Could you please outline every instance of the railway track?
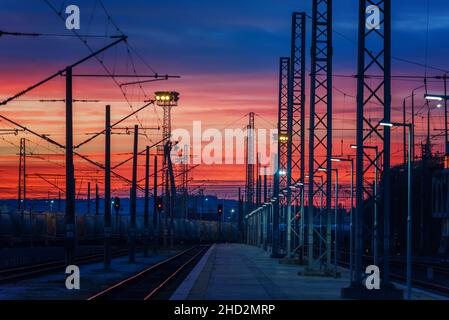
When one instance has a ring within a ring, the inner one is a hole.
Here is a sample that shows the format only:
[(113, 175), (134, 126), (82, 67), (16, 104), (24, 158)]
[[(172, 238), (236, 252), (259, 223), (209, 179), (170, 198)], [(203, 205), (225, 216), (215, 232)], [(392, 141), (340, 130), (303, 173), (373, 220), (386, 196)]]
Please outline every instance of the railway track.
[(96, 294), (86, 300), (150, 300), (155, 298), (159, 293), (165, 289), (184, 271), (188, 271), (189, 267), (193, 267), (210, 246), (196, 246), (181, 252), (174, 256), (147, 268), (139, 273), (119, 282)]
[[(13, 282), (52, 272), (62, 270), (64, 270), (65, 266), (65, 260), (56, 260), (43, 263), (26, 265), (22, 266), (5, 269), (0, 270), (0, 284), (10, 283)], [(104, 255), (99, 253), (100, 254), (96, 254), (81, 256), (76, 258), (75, 263), (79, 265), (90, 263), (98, 262), (103, 260)], [(129, 250), (123, 249), (112, 252), (112, 257), (119, 257), (127, 254)]]

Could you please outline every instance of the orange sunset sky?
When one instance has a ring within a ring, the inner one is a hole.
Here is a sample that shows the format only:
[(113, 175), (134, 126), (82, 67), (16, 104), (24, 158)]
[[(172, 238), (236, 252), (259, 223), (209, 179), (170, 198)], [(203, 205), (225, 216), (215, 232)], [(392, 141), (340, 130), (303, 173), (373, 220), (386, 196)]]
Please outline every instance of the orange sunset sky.
[[(182, 78), (122, 88), (133, 110), (139, 107), (158, 90), (177, 90), (181, 96), (179, 106), (173, 110), (173, 128), (191, 129), (193, 121), (201, 121), (203, 129), (245, 128), (249, 112), (256, 112), (256, 128), (275, 129), (277, 121), (279, 57), (289, 55), (291, 12), (304, 10), (310, 14), (310, 1), (251, 0), (247, 1), (152, 1), (132, 0), (126, 5), (119, 1), (106, 1), (107, 10), (120, 30), (108, 21), (105, 11), (94, 6), (95, 1), (74, 1), (82, 10), (80, 35), (115, 35), (122, 32), (129, 36), (128, 46), (122, 43), (98, 56), (112, 73), (165, 74), (178, 75)], [(0, 16), (0, 31), (35, 32), (53, 35), (36, 37), (0, 36), (0, 99), (5, 99), (43, 79), (88, 54), (88, 50), (78, 38), (53, 36), (73, 34), (65, 29), (63, 21), (43, 2), (27, 4), (6, 0)], [(441, 76), (442, 71), (418, 66), (425, 63), (445, 70), (449, 45), (439, 43), (438, 38), (447, 33), (449, 25), (444, 18), (448, 13), (444, 1), (435, 1), (429, 9), (438, 17), (429, 23), (418, 14), (427, 8), (420, 1), (411, 1), (409, 7), (394, 3), (393, 56), (417, 62), (414, 64), (393, 60), (393, 74)], [(42, 179), (39, 175), (64, 189), (64, 151), (24, 131), (15, 136), (2, 131), (0, 137), (0, 198), (15, 199), (17, 195), (19, 140), (27, 138), (27, 186), (28, 198), (56, 197), (58, 189)], [(64, 99), (66, 78), (58, 77), (18, 99), (0, 107), (0, 114), (61, 143), (65, 143), (65, 111), (63, 102), (40, 102), (39, 99)], [(74, 99), (100, 100), (98, 102), (74, 103), (74, 145), (104, 128), (104, 105), (111, 104), (113, 123), (132, 111), (117, 85), (109, 78), (82, 78), (74, 77)], [(348, 146), (355, 142), (355, 109), (356, 79), (334, 77), (334, 132), (333, 147), (335, 155), (354, 153)], [(335, 75), (355, 75), (357, 10), (347, 10), (342, 5), (346, 1), (335, 1), (334, 70)], [(224, 198), (235, 198), (239, 187), (245, 187), (245, 169), (244, 165), (206, 165), (202, 164), (190, 174), (192, 188), (202, 185), (208, 194), (214, 194)], [(85, 197), (88, 182), (99, 183), (101, 192), (103, 178), (101, 170), (75, 157), (77, 197)], [(402, 99), (414, 89), (424, 83), (420, 81), (393, 81), (392, 119), (401, 121)], [(132, 128), (138, 121), (147, 129), (162, 126), (162, 113), (159, 107), (151, 106), (119, 126)], [(112, 135), (112, 166), (129, 157), (132, 150), (132, 135)], [(103, 162), (104, 136), (76, 150), (97, 162)], [(426, 129), (423, 90), (417, 92), (417, 144), (423, 140)], [(394, 128), (392, 152), (394, 165), (402, 161), (402, 131)], [(90, 73), (105, 74), (98, 60), (92, 59), (73, 70), (75, 74)], [(139, 151), (161, 139), (162, 131), (148, 129), (147, 136), (139, 136)], [(438, 134), (443, 125), (441, 110), (432, 105), (431, 135)], [(127, 196), (129, 185), (113, 178), (113, 196)], [(91, 48), (98, 49), (114, 40), (113, 38), (85, 38)], [(349, 166), (341, 164), (341, 182), (348, 184)], [(130, 180), (131, 162), (116, 171)], [(429, 81), (429, 90), (440, 92), (443, 87), (441, 81)], [(438, 137), (432, 139), (435, 151), (442, 150), (442, 139)], [(139, 180), (144, 177), (144, 156), (139, 159)], [(18, 128), (0, 119), (0, 130)], [(372, 118), (381, 117), (374, 105), (368, 112)], [(309, 108), (309, 84), (307, 80), (307, 115)], [(58, 8), (63, 1), (50, 1)], [(307, 55), (307, 73), (310, 69), (310, 59)], [(307, 45), (309, 53), (310, 40), (308, 35)], [(407, 106), (407, 119), (411, 113)], [(117, 79), (121, 83), (129, 80)], [(429, 50), (438, 46), (439, 50)]]

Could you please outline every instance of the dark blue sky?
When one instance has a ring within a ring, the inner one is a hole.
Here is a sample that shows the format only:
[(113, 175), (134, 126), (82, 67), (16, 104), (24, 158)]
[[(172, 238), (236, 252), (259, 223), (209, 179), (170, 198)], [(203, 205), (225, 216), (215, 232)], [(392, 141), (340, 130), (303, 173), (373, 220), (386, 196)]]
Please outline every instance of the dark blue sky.
[[(146, 0), (103, 0), (105, 5), (116, 22), (130, 37), (130, 41), (146, 58), (154, 68), (180, 73), (215, 73), (272, 72), (278, 57), (289, 52), (290, 15), (293, 10), (310, 12), (310, 0), (244, 0), (166, 0), (162, 1)], [(423, 63), (425, 59), (427, 20), (427, 0), (394, 0), (393, 5), (393, 55)], [(0, 18), (0, 28), (4, 30), (13, 30), (40, 31), (62, 33), (67, 32), (62, 23), (43, 1), (38, 0), (26, 1), (3, 0)], [(335, 69), (354, 69), (357, 13), (358, 0), (335, 0), (334, 5), (335, 52)], [(447, 40), (449, 31), (449, 6), (446, 0), (429, 0), (430, 6), (429, 41), (429, 54), (428, 61), (437, 66), (444, 67), (449, 48)], [(80, 5), (82, 18), (82, 31), (87, 30), (96, 0), (66, 1), (67, 3)], [(20, 55), (58, 59), (51, 51), (58, 46), (43, 46), (27, 52), (20, 52), (20, 45), (16, 53)], [(105, 18), (98, 4), (89, 31), (96, 33), (104, 33)], [(64, 43), (72, 43), (74, 52), (83, 46), (75, 40), (64, 40)], [(64, 1), (58, 0), (49, 0), (59, 9)], [(1, 56), (10, 55), (11, 51), (2, 50)], [(406, 67), (400, 64), (396, 67)]]

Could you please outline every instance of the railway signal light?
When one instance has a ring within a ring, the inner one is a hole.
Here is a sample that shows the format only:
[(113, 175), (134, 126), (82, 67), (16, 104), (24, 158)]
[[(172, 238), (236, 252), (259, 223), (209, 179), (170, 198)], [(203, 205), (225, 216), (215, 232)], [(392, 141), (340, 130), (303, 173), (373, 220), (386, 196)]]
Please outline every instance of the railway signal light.
[(158, 211), (158, 212), (162, 212), (163, 210), (163, 199), (162, 197), (158, 197), (157, 199), (156, 197), (156, 207)]
[(297, 213), (295, 217), (296, 221), (299, 221), (301, 218), (301, 213)]
[(113, 206), (116, 213), (118, 213), (120, 210), (121, 205), (120, 202), (120, 198), (116, 197), (115, 197), (113, 201)]
[(223, 206), (222, 204), (218, 204), (217, 209), (217, 213), (220, 217), (223, 213)]

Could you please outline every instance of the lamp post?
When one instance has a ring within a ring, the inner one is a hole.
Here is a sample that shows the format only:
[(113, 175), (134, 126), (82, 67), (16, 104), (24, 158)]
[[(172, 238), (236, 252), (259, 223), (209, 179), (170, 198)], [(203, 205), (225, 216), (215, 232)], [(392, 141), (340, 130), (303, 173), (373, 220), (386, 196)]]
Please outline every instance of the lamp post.
[(447, 94), (447, 77), (445, 73), (444, 78), (444, 95), (432, 94), (425, 94), (424, 98), (427, 100), (440, 102), (444, 101), (444, 111), (445, 115), (444, 116), (445, 122), (444, 126), (445, 136), (445, 156), (449, 156), (449, 149), (448, 128), (448, 124), (447, 105), (447, 101), (449, 97)]
[[(403, 121), (405, 124), (406, 120), (405, 110), (406, 108), (406, 100), (411, 97), (411, 122), (414, 126), (415, 122), (415, 92), (420, 89), (425, 87), (425, 85), (422, 85), (417, 87), (412, 90), (411, 95), (408, 96), (403, 99)], [(415, 158), (414, 145), (411, 146), (412, 152), (412, 160), (416, 159)], [(404, 129), (404, 155), (405, 153), (406, 135), (405, 128)], [(414, 135), (411, 140), (414, 141)], [(405, 154), (404, 157), (405, 159)]]
[(411, 199), (412, 181), (411, 170), (412, 172), (411, 161), (411, 151), (412, 137), (414, 129), (413, 124), (407, 123), (391, 123), (381, 122), (380, 125), (383, 126), (387, 126), (391, 127), (395, 126), (404, 127), (408, 128), (408, 142), (409, 146), (408, 155), (408, 174), (407, 178), (408, 182), (407, 191), (408, 196), (407, 197), (407, 256), (406, 273), (407, 295), (407, 299), (410, 300), (411, 298), (412, 280), (411, 282), (412, 270), (412, 218)]
[[(334, 171), (336, 175), (335, 186), (335, 197), (334, 224), (334, 275), (335, 279), (337, 277), (338, 257), (338, 232), (337, 227), (338, 205), (338, 169), (332, 167), (331, 171)], [(323, 168), (318, 169), (318, 170), (323, 172), (327, 172), (327, 169)], [(334, 161), (338, 159), (336, 159), (332, 160), (330, 161)]]
[[(354, 280), (353, 279), (353, 197), (354, 191), (353, 193), (354, 173), (354, 159), (336, 158), (331, 158), (331, 161), (336, 162), (349, 162), (351, 165), (351, 172), (350, 193), (350, 250), (349, 248), (350, 254), (350, 281)], [(338, 182), (338, 178), (337, 176), (337, 180)]]
[[(374, 186), (373, 190), (375, 202), (374, 200), (373, 228), (373, 238), (372, 245), (373, 257), (373, 261), (374, 265), (379, 266), (378, 241), (379, 237), (378, 226), (379, 219), (378, 214), (378, 203), (377, 199), (378, 193), (378, 162), (379, 152), (377, 146), (370, 146), (364, 145), (363, 149), (369, 149), (374, 150), (375, 154), (375, 159), (374, 163), (375, 169)], [(357, 149), (357, 145), (351, 145), (351, 148)]]
[[(322, 218), (323, 200), (323, 189), (324, 185), (323, 176), (321, 175), (319, 176), (320, 180), (320, 202), (319, 221), (319, 233), (321, 236), (322, 232)], [(320, 238), (319, 241), (319, 256), (323, 255), (322, 254), (322, 242), (323, 242)]]

